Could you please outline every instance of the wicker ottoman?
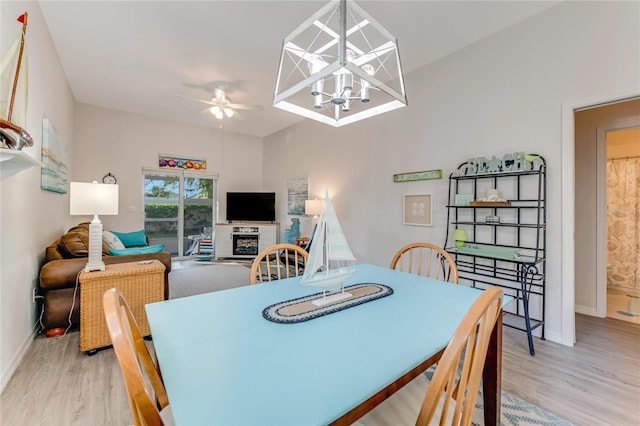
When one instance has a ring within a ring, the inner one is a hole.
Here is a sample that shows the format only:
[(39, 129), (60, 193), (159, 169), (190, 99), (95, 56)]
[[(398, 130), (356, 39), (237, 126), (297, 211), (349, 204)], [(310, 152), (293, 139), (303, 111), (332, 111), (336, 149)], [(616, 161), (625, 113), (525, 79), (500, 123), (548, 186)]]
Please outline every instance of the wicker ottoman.
[(164, 300), (164, 274), (165, 266), (157, 260), (146, 261), (106, 265), (106, 271), (81, 272), (79, 277), (80, 283), (80, 351), (86, 352), (91, 356), (99, 348), (111, 345), (111, 339), (106, 324), (103, 307), (103, 295), (106, 290), (115, 287), (122, 292), (130, 307), (135, 317), (143, 336), (151, 335), (144, 306), (146, 304)]

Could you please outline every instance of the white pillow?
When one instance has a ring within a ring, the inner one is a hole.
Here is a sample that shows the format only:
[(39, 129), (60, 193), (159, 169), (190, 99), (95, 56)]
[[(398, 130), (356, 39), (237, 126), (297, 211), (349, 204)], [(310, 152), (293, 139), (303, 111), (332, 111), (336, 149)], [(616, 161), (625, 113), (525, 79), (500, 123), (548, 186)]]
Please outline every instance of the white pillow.
[(125, 249), (124, 245), (118, 237), (112, 233), (108, 231), (103, 231), (103, 242), (104, 242), (108, 245), (110, 249), (120, 250)]

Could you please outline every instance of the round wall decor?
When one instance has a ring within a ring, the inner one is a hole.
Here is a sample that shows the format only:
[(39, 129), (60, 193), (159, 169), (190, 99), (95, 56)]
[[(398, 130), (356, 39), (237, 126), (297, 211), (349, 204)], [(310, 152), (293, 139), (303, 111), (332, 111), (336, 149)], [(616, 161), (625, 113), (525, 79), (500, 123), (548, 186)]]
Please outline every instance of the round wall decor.
[(102, 178), (103, 183), (108, 184), (116, 184), (117, 182), (117, 181), (116, 177), (109, 172)]

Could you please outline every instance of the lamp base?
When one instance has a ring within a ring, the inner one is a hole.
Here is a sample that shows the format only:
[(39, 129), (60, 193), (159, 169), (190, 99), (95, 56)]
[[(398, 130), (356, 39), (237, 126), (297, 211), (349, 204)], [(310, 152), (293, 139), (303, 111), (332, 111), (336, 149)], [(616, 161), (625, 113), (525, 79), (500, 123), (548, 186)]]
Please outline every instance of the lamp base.
[(101, 271), (105, 271), (106, 269), (106, 265), (101, 261), (98, 263), (90, 264), (88, 263), (85, 265), (84, 272)]
[(99, 271), (103, 271), (107, 268), (102, 260), (102, 235), (103, 227), (97, 215), (95, 215), (89, 226), (89, 246), (88, 261), (83, 272)]

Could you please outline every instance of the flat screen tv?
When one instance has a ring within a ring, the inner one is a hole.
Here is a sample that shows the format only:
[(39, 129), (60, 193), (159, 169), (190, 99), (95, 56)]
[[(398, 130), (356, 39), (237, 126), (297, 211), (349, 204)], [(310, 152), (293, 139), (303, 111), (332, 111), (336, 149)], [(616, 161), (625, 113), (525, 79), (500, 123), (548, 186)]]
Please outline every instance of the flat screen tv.
[(275, 222), (275, 192), (227, 192), (227, 221), (231, 222), (254, 221), (264, 221)]

